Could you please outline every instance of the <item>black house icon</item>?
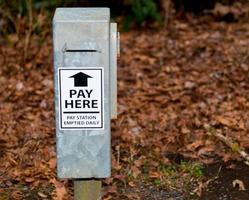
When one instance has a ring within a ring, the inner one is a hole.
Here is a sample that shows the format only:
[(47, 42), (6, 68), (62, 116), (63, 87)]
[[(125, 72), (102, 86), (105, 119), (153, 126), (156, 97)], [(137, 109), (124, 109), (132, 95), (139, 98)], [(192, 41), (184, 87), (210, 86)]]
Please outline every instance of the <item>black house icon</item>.
[(92, 78), (92, 77), (84, 73), (80, 72), (74, 75), (69, 77), (70, 78), (74, 78), (74, 86), (77, 87), (87, 87), (88, 85), (88, 78)]

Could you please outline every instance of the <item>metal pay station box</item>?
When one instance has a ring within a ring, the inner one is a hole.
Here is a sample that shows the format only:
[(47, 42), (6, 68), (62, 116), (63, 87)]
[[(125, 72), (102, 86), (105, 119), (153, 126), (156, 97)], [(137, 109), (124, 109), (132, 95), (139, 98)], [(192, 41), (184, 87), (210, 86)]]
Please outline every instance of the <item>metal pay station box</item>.
[(117, 90), (116, 73), (118, 46), (118, 36), (116, 23), (110, 23), (110, 10), (107, 8), (57, 8), (53, 20), (54, 70), (55, 100), (56, 122), (57, 156), (57, 174), (59, 178), (69, 178), (73, 179), (90, 178), (105, 178), (110, 176), (111, 168), (111, 145), (110, 120), (116, 116), (116, 108)]

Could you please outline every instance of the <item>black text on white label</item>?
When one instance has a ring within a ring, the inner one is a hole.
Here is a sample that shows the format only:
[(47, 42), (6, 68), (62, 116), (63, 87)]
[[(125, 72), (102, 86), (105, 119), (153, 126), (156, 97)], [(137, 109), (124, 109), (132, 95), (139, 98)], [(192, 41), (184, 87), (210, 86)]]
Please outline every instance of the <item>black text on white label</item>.
[(59, 68), (59, 85), (60, 119), (60, 129), (79, 129), (83, 130), (98, 129), (103, 129), (103, 90), (103, 68)]

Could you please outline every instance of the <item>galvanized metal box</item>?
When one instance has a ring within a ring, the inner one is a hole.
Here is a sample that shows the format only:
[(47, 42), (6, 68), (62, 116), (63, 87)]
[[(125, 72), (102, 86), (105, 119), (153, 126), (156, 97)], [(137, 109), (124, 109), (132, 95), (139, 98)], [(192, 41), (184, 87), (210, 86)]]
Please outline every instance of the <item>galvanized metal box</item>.
[(54, 72), (55, 102), (56, 119), (57, 165), (57, 174), (59, 178), (69, 178), (73, 179), (86, 178), (105, 178), (110, 176), (111, 170), (111, 145), (110, 122), (111, 118), (116, 116), (116, 58), (118, 50), (118, 39), (116, 23), (110, 23), (110, 10), (107, 8), (57, 8), (53, 20)]

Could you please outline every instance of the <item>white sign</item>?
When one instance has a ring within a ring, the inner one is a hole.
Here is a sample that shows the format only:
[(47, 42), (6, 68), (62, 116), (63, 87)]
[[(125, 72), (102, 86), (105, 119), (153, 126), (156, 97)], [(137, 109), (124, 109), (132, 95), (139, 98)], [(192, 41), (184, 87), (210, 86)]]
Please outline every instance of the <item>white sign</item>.
[(103, 68), (59, 68), (59, 88), (60, 118), (60, 129), (71, 129), (73, 130), (78, 129), (82, 130), (99, 129), (103, 129), (103, 109), (104, 104), (103, 99), (104, 96), (103, 91), (103, 75), (104, 73)]

